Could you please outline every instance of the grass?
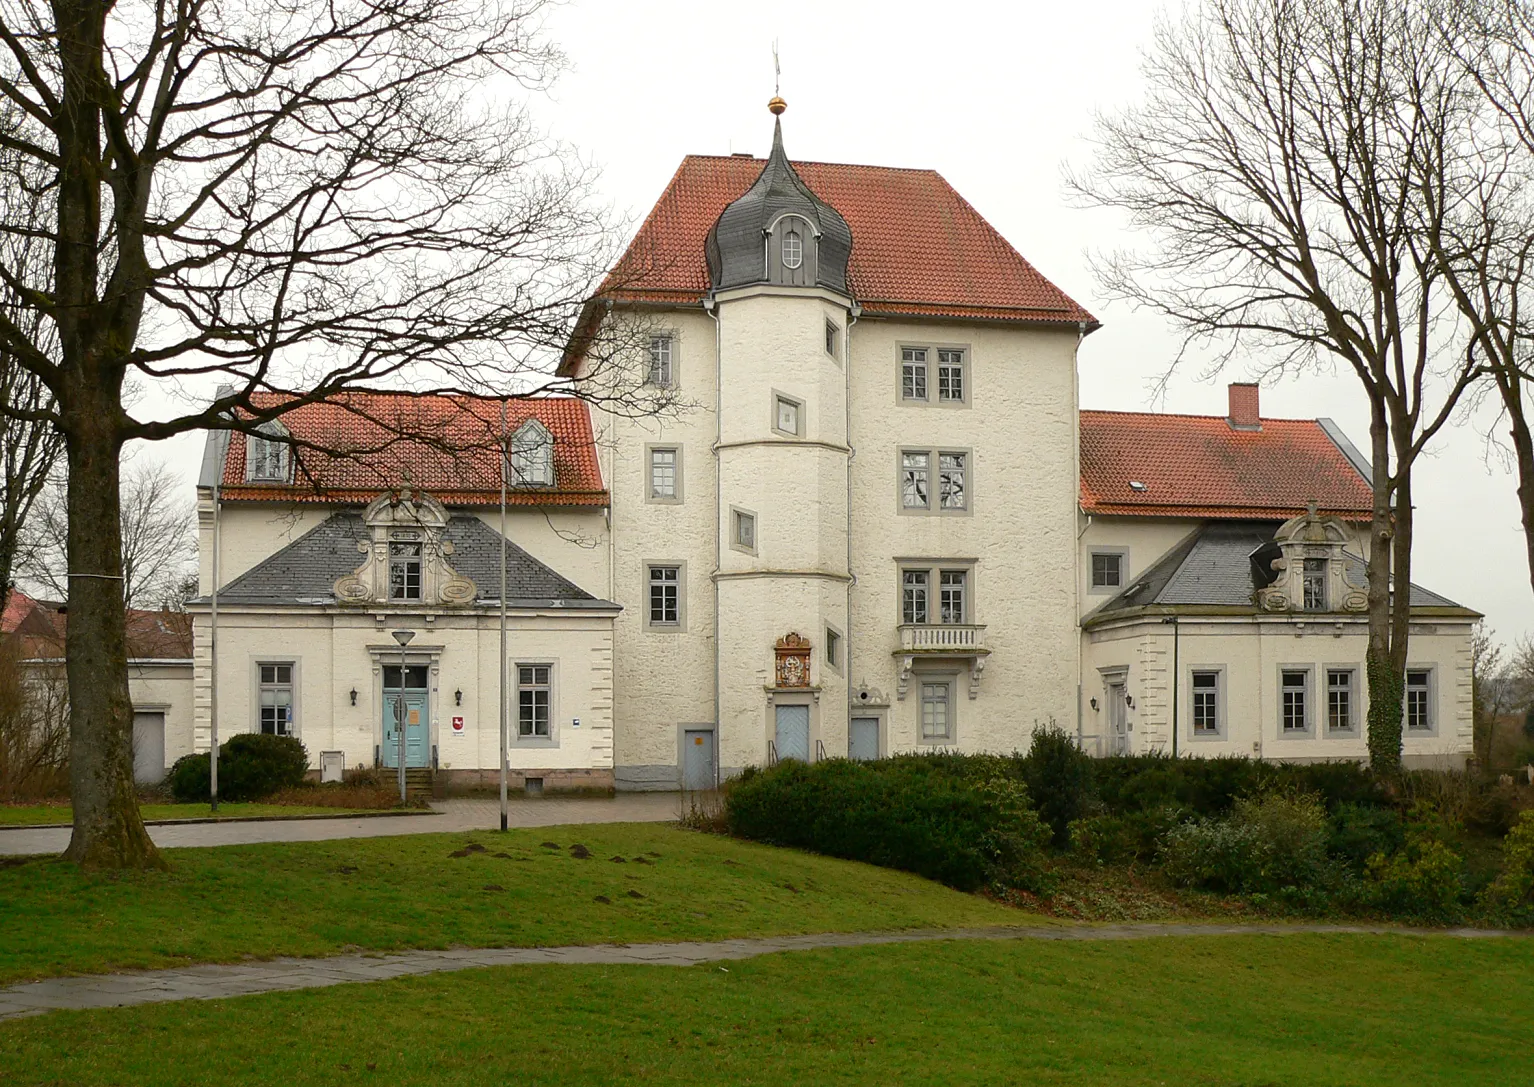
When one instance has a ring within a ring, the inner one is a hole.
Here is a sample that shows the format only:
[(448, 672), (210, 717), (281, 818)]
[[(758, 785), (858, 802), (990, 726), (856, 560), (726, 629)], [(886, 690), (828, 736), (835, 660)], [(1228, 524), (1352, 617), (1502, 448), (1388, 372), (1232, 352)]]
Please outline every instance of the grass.
[(1097, 943), (941, 943), (803, 952), (695, 968), (535, 966), (500, 968), (228, 1000), (64, 1013), (0, 1024), (0, 1065), (15, 1084), (413, 1085), (802, 1084), (1286, 1085), (1500, 1085), (1527, 1081), (1527, 1009), (1534, 1004), (1534, 941), (1298, 935), (1183, 938)]
[[(52, 857), (0, 865), (0, 981), (290, 955), (319, 956), (357, 949), (382, 950), (460, 946), (520, 946), (703, 939), (816, 932), (1021, 923), (1030, 915), (899, 872), (654, 824), (617, 824), (224, 847), (165, 851), (173, 869), (167, 873), (86, 874)], [(459, 856), (469, 842), (485, 850)], [(591, 857), (572, 856), (578, 843)]]
[[(243, 819), (268, 816), (323, 815), (343, 815), (366, 809), (341, 809), (331, 806), (297, 804), (231, 803), (221, 803), (218, 813), (212, 812), (209, 804), (171, 803), (145, 803), (140, 805), (141, 816), (146, 821), (202, 818)], [(41, 805), (0, 805), (0, 826), (39, 824), (67, 825), (72, 823), (72, 808), (67, 804), (45, 804)]]

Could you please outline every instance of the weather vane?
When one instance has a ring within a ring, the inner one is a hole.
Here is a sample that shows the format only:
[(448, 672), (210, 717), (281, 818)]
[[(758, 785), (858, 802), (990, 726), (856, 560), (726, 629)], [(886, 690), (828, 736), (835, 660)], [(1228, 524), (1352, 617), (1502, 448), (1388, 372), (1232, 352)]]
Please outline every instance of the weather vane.
[(778, 46), (777, 40), (773, 39), (772, 50), (774, 65), (774, 95), (769, 104), (769, 110), (776, 116), (780, 116), (786, 108), (786, 103), (780, 95), (780, 77), (781, 73), (779, 61)]

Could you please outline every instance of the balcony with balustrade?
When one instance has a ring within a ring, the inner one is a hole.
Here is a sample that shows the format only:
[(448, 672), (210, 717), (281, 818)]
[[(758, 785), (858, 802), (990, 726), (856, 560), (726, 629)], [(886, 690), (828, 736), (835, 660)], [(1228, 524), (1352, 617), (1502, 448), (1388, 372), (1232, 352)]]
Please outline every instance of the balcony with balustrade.
[(897, 698), (904, 699), (911, 675), (920, 660), (953, 660), (965, 664), (969, 672), (969, 698), (977, 697), (981, 675), (987, 657), (991, 651), (985, 644), (985, 624), (899, 624), (900, 648), (895, 651), (898, 663)]

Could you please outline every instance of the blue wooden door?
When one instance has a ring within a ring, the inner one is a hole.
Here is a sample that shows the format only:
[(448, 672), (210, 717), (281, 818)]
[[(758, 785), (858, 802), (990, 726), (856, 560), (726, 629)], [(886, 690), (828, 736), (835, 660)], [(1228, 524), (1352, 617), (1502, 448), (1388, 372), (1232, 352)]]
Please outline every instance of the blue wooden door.
[(775, 707), (775, 745), (779, 760), (792, 758), (808, 762), (810, 753), (809, 732), (809, 705), (780, 705)]
[(385, 668), (382, 713), (381, 761), (386, 768), (397, 768), (398, 762), (401, 708), (403, 712), (407, 767), (426, 767), (430, 765), (430, 736), (425, 667), (410, 667), (406, 669), (406, 683), (402, 708), (398, 683), (400, 669), (396, 667)]

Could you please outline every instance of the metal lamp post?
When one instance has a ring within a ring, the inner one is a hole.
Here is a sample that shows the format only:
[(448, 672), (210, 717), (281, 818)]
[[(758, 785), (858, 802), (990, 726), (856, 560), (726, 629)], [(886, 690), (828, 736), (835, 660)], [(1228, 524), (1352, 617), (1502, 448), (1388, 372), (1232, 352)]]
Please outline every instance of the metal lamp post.
[(409, 630), (395, 630), (392, 635), (399, 645), (401, 650), (399, 684), (396, 706), (396, 721), (398, 745), (397, 771), (400, 800), (402, 806), (407, 800), (406, 772), (406, 677), (407, 667), (406, 648), (414, 636), (414, 632)]

